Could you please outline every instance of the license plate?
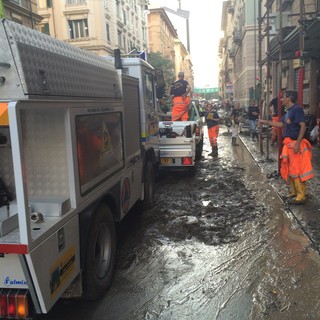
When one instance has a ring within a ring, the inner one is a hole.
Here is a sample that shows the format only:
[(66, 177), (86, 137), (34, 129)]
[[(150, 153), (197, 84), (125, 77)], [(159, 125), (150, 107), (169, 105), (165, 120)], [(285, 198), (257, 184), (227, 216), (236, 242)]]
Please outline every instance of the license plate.
[(162, 165), (163, 164), (171, 164), (172, 163), (172, 159), (170, 158), (162, 158), (160, 160)]

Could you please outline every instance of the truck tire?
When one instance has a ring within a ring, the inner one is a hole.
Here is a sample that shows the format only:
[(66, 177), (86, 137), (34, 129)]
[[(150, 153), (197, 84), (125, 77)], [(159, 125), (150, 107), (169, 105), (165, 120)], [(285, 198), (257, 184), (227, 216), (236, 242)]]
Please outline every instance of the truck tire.
[(112, 279), (115, 261), (116, 245), (116, 235), (115, 226), (111, 210), (106, 204), (101, 204), (95, 213), (91, 224), (88, 237), (83, 275), (83, 295), (84, 299), (91, 300), (97, 299), (103, 295), (110, 285)]
[(147, 210), (153, 208), (154, 206), (154, 199), (155, 179), (155, 175), (154, 168), (151, 162), (149, 161), (148, 160), (146, 167), (145, 173), (144, 190), (144, 199), (142, 203), (143, 207), (143, 210)]
[(203, 136), (201, 140), (198, 144), (197, 146), (196, 144), (196, 151), (195, 158), (196, 160), (200, 160), (202, 156), (203, 148)]

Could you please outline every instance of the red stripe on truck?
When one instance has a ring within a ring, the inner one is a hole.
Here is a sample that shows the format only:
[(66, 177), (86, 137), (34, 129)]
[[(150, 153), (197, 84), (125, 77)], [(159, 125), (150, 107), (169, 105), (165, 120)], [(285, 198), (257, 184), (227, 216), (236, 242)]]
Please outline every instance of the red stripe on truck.
[(27, 254), (28, 252), (28, 246), (23, 244), (0, 244), (0, 253), (9, 254)]

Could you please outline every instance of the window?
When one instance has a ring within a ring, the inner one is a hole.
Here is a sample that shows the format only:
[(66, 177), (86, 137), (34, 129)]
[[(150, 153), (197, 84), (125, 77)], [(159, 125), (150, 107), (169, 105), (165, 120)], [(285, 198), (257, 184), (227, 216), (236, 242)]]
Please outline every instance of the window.
[(146, 72), (144, 76), (145, 95), (145, 101), (147, 109), (152, 110), (154, 105), (153, 103), (154, 97), (154, 82), (153, 75)]
[(66, 0), (66, 4), (69, 5), (81, 5), (86, 4), (86, 0)]
[(122, 48), (122, 32), (118, 30), (118, 47), (121, 48)]
[(121, 9), (120, 11), (121, 7), (120, 9), (121, 4), (120, 6), (120, 1), (118, 0), (116, 0), (116, 7), (117, 17), (119, 17), (120, 19)]
[(142, 27), (142, 33), (143, 41), (146, 41), (147, 40), (146, 33), (146, 28), (144, 27)]
[(127, 49), (126, 51), (127, 48), (126, 47), (126, 43), (127, 43), (125, 35), (123, 35), (123, 43), (122, 41), (123, 45), (123, 48), (126, 53)]
[(45, 34), (50, 35), (49, 23), (45, 23), (41, 25), (41, 32)]
[(10, 0), (10, 2), (14, 3), (24, 8), (29, 10), (30, 9), (30, 5), (29, 1), (25, 0)]
[(127, 14), (126, 10), (123, 10), (123, 24), (126, 25), (127, 23)]
[(69, 20), (68, 23), (69, 23), (70, 39), (82, 38), (90, 36), (89, 35), (88, 28), (87, 19), (83, 19), (79, 20)]
[(110, 34), (110, 27), (108, 23), (106, 25), (106, 31), (107, 41), (111, 41)]

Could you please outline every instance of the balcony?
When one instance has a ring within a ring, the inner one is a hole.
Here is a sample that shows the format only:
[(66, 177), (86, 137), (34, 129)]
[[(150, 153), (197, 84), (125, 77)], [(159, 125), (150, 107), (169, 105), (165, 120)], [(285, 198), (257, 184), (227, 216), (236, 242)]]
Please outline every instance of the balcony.
[(234, 6), (229, 6), (228, 9), (228, 13), (230, 14), (234, 14)]
[(229, 58), (234, 59), (235, 57), (235, 49), (233, 48), (229, 48), (231, 49), (228, 49)]
[(242, 40), (242, 32), (238, 29), (234, 29), (232, 36), (233, 38), (233, 42), (236, 44), (240, 45)]

